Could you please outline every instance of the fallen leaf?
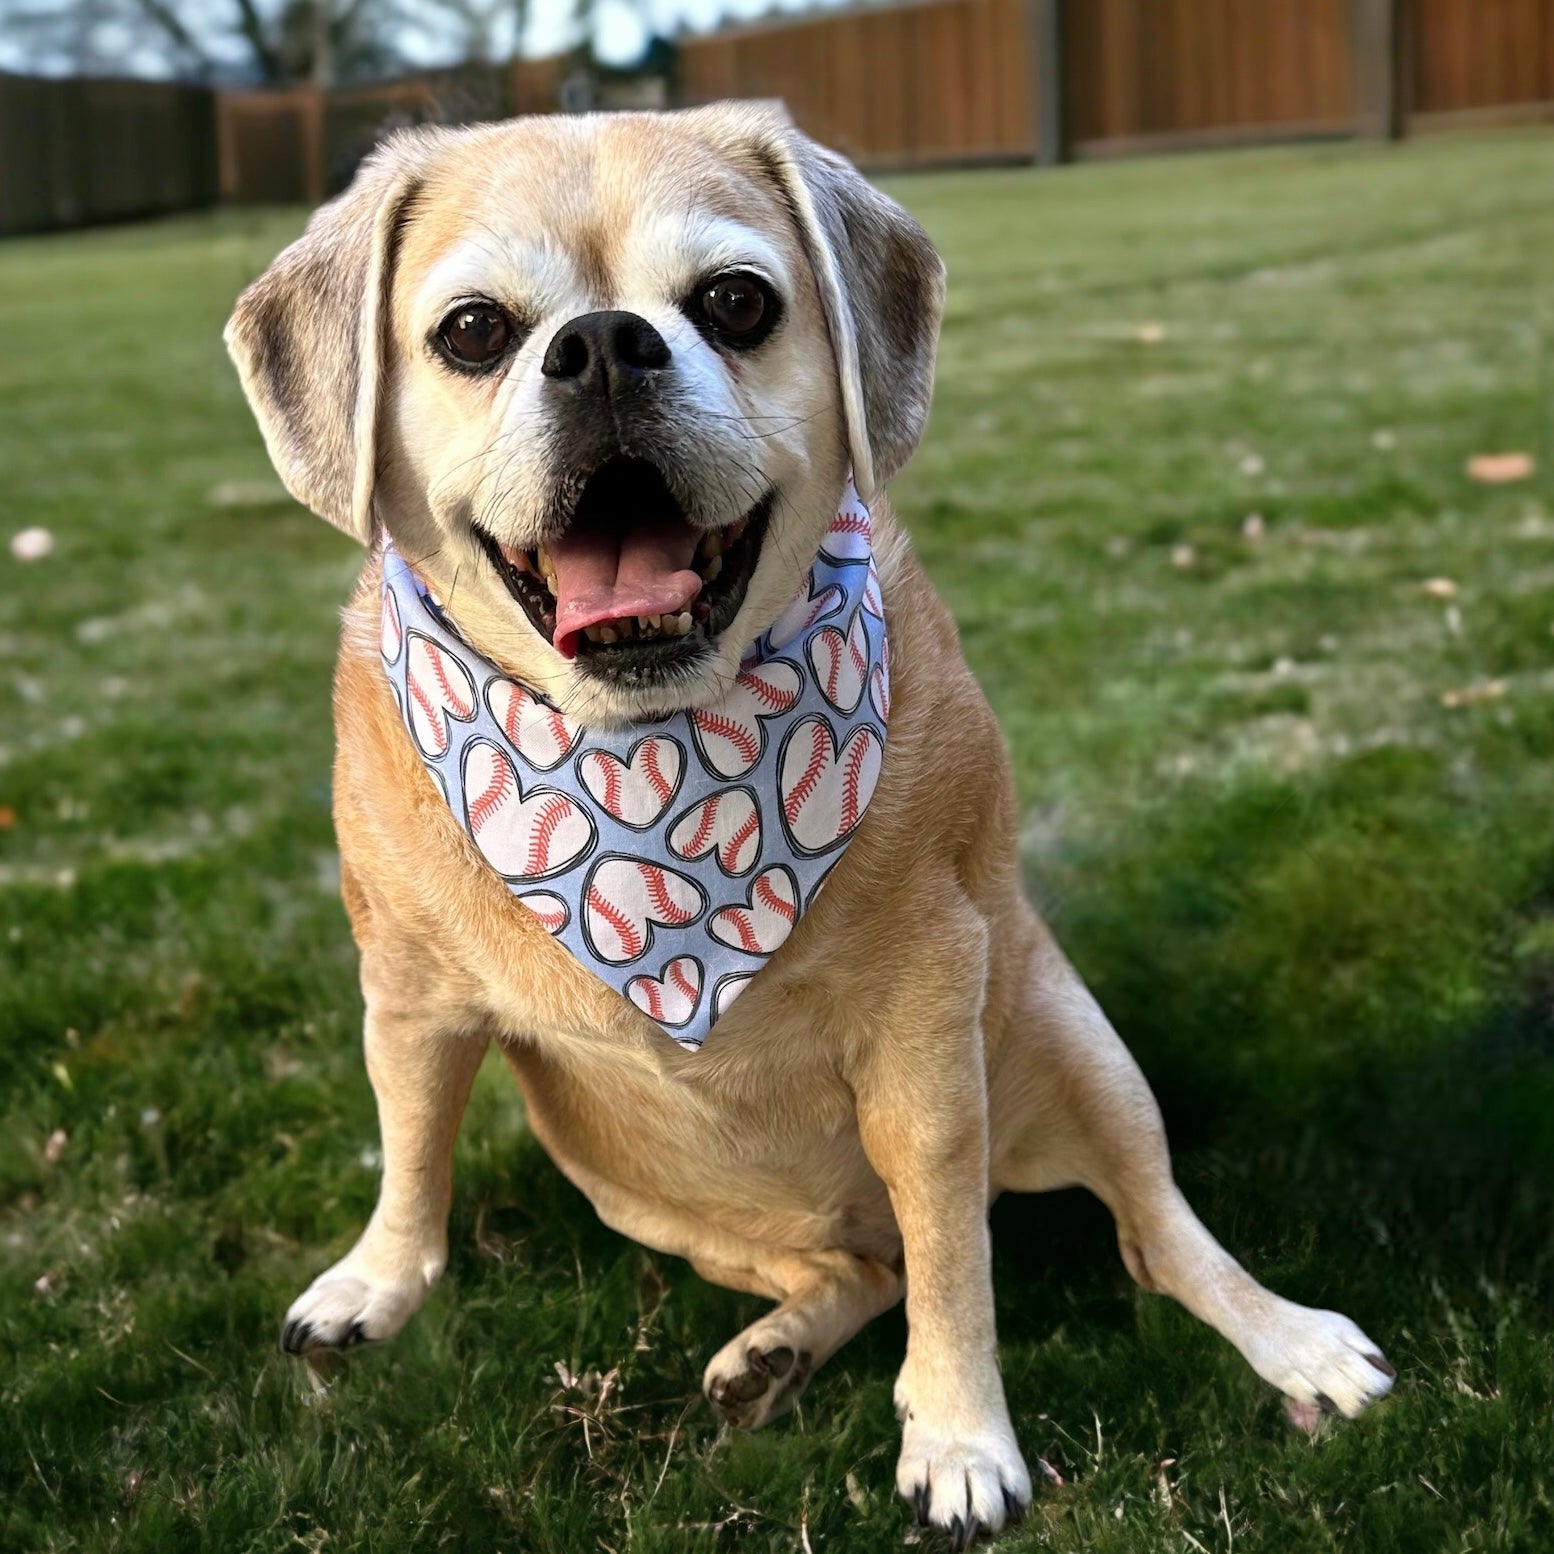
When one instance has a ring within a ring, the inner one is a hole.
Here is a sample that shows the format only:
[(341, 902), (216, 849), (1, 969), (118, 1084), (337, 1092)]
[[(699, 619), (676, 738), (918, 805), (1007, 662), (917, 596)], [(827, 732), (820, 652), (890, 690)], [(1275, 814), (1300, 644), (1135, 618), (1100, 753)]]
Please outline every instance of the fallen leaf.
[(1475, 455), (1467, 462), (1467, 473), (1472, 480), (1486, 484), (1505, 484), (1517, 482), (1530, 478), (1536, 467), (1533, 455), (1513, 451), (1512, 453)]
[(50, 1165), (57, 1164), (62, 1157), (68, 1144), (68, 1134), (62, 1129), (55, 1129), (48, 1138), (43, 1149), (43, 1158)]
[(17, 532), (12, 537), (10, 543), (10, 553), (18, 562), (31, 563), (45, 559), (53, 551), (55, 542), (52, 533), (44, 527), (30, 527)]
[(1420, 585), (1423, 592), (1434, 599), (1449, 600), (1455, 598), (1458, 592), (1458, 585), (1451, 579), (1443, 577), (1435, 577), (1425, 581)]
[(1196, 563), (1197, 558), (1195, 548), (1188, 544), (1180, 544), (1173, 548), (1171, 555), (1171, 564), (1178, 569), (1183, 570), (1192, 568)]
[(11, 805), (0, 805), (0, 830), (11, 829), (17, 821), (17, 812)]
[(1162, 343), (1166, 336), (1166, 330), (1164, 325), (1157, 321), (1150, 321), (1139, 325), (1136, 332), (1136, 338), (1141, 343), (1149, 345), (1156, 345)]
[(1475, 705), (1503, 698), (1508, 692), (1508, 680), (1494, 679), (1458, 689), (1448, 690), (1440, 695), (1441, 706), (1452, 709)]

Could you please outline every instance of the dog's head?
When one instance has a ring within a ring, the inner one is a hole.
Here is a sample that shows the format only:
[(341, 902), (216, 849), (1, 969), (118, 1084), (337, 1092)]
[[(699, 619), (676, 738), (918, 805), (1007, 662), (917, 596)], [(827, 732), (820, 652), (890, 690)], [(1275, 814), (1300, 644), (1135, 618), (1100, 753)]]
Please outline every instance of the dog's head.
[(413, 131), (390, 140), (240, 299), (226, 336), (277, 469), (297, 499), (365, 542), (381, 523), (483, 652), (586, 722), (633, 720), (712, 701), (729, 685), (748, 646), (790, 600), (812, 559), (850, 468), (865, 499), (913, 452), (927, 418), (943, 286), (942, 264), (917, 222), (768, 106), (744, 104), (677, 113), (529, 119), (470, 129)]

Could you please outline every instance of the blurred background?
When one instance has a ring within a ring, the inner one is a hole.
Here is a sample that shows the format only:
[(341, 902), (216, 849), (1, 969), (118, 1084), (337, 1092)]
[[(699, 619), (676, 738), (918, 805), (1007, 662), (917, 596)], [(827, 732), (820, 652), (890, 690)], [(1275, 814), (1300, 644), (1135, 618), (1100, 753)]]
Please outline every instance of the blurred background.
[(948, 261), (949, 288), (930, 431), (891, 493), (1007, 734), (1020, 793), (1026, 883), (1160, 1094), (1180, 1179), (1210, 1227), (1278, 1292), (1353, 1315), (1400, 1369), (1396, 1394), (1353, 1426), (1294, 1420), (1213, 1333), (1125, 1278), (1107, 1215), (1079, 1193), (1001, 1201), (993, 1211), (1001, 1352), (1016, 1426), (1043, 1489), (1031, 1523), (1000, 1547), (1161, 1554), (1413, 1554), (1554, 1549), (1554, 731), (1554, 0), (950, 0), (768, 11), (711, 0), (0, 0), (0, 1551), (427, 1551), (886, 1554), (914, 1538), (892, 1488), (902, 1314), (887, 1314), (822, 1370), (793, 1418), (753, 1438), (720, 1437), (696, 1393), (705, 1359), (760, 1307), (610, 1233), (543, 1155), (500, 1062), (483, 1069), (458, 1148), (449, 1274), (401, 1338), (320, 1378), (280, 1356), (275, 1339), (288, 1301), (353, 1241), (374, 1203), (381, 1160), (330, 812), (330, 669), (360, 550), (286, 498), (219, 341), (232, 302), (384, 132), (404, 124), (773, 95), (915, 211)]

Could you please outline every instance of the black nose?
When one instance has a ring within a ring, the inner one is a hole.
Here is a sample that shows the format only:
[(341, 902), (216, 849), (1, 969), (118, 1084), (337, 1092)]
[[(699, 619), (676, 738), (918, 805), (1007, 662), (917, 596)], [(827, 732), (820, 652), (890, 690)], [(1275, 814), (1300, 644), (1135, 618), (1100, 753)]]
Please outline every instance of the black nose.
[(598, 311), (575, 318), (560, 328), (549, 344), (542, 363), (542, 375), (580, 391), (614, 397), (644, 388), (654, 375), (671, 365), (671, 352), (659, 332), (642, 316), (624, 311)]

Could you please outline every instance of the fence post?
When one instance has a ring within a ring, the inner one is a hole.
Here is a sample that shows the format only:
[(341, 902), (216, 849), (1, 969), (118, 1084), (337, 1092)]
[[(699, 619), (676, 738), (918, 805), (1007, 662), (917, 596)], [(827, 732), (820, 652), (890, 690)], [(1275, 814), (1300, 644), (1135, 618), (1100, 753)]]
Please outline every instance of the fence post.
[(1065, 47), (1067, 27), (1067, 0), (1028, 0), (1034, 103), (1035, 161), (1042, 166), (1057, 165), (1070, 160), (1065, 93)]
[(1362, 137), (1380, 139), (1400, 139), (1406, 130), (1403, 90), (1405, 76), (1406, 0), (1354, 0), (1355, 85), (1357, 130)]

